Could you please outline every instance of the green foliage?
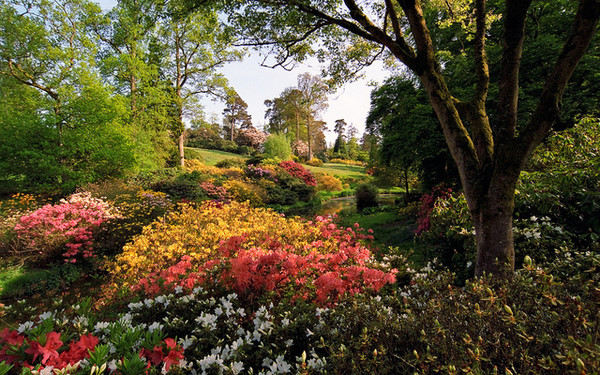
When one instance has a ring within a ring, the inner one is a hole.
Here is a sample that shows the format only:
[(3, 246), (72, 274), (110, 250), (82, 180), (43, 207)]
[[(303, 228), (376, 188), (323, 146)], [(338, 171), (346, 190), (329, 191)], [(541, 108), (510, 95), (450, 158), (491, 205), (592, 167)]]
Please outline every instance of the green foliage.
[[(423, 186), (427, 190), (441, 183), (454, 183), (458, 179), (453, 162), (445, 142), (443, 134), (438, 130), (439, 123), (424, 91), (417, 88), (411, 80), (401, 77), (392, 77), (384, 82), (382, 86), (374, 90), (371, 94), (371, 106), (367, 120), (367, 128), (372, 134), (376, 134), (382, 137), (378, 158), (383, 168), (378, 168), (383, 172), (386, 168), (405, 170), (415, 170), (422, 182)], [(400, 173), (399, 178), (406, 178)]]
[(21, 298), (38, 294), (46, 294), (52, 291), (60, 290), (68, 287), (76, 281), (80, 279), (86, 271), (84, 268), (71, 264), (60, 264), (50, 269), (44, 270), (22, 270), (14, 271), (3, 280), (3, 288), (0, 293), (3, 298)]
[(432, 246), (432, 250), (427, 254), (430, 259), (436, 258), (446, 267), (457, 274), (458, 282), (463, 282), (473, 275), (476, 251), (474, 229), (464, 195), (460, 194), (437, 199), (433, 208), (429, 215), (429, 229), (419, 234), (419, 240)]
[(320, 355), (327, 357), (328, 371), (346, 373), (383, 373), (398, 374), (411, 373), (417, 370), (426, 373), (493, 373), (507, 370), (513, 373), (579, 373), (582, 366), (592, 373), (599, 370), (598, 345), (594, 342), (598, 296), (594, 294), (593, 282), (555, 282), (551, 275), (539, 268), (531, 265), (518, 272), (512, 281), (499, 284), (491, 279), (476, 279), (468, 282), (464, 288), (450, 286), (455, 275), (427, 268), (412, 274), (410, 285), (399, 288), (395, 295), (349, 300), (325, 314), (324, 323), (314, 335), (322, 338)]
[(225, 159), (220, 161), (215, 164), (216, 167), (221, 168), (230, 168), (234, 167), (238, 168), (242, 168), (246, 166), (246, 162), (244, 159), (238, 158), (234, 158), (236, 159)]
[(378, 207), (378, 190), (376, 186), (369, 184), (361, 184), (356, 187), (355, 193), (357, 208), (359, 212), (371, 207)]
[(288, 140), (285, 135), (281, 134), (271, 134), (267, 139), (263, 145), (265, 155), (272, 158), (277, 157), (282, 160), (288, 160), (291, 158), (292, 152), (290, 144)]

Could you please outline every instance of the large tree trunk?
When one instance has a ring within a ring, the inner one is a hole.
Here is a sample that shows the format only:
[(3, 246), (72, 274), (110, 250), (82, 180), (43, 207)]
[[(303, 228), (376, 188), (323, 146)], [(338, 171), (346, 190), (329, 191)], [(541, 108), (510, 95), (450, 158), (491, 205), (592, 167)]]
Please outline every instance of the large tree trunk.
[[(466, 201), (473, 202), (469, 206), (476, 206), (471, 211), (471, 216), (474, 224), (477, 249), (477, 253), (475, 269), (475, 275), (480, 276), (484, 274), (493, 274), (497, 277), (508, 279), (512, 277), (515, 261), (513, 227), (514, 195), (516, 178), (507, 176), (501, 176), (502, 184), (492, 183), (485, 196), (468, 196)], [(473, 189), (465, 189), (465, 196), (469, 193)]]

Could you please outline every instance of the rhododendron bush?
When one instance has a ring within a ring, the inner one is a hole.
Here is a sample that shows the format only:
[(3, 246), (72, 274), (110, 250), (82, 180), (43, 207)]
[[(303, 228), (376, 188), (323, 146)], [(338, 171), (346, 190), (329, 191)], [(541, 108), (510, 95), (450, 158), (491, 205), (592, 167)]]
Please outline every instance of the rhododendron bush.
[(141, 236), (125, 248), (111, 268), (116, 278), (128, 285), (143, 289), (148, 294), (156, 294), (166, 287), (181, 287), (192, 288), (198, 283), (215, 283), (229, 288), (249, 298), (259, 297), (267, 291), (274, 297), (290, 296), (294, 299), (301, 298), (315, 300), (321, 303), (333, 301), (346, 293), (351, 294), (368, 290), (378, 290), (384, 285), (395, 281), (394, 270), (375, 262), (365, 241), (373, 238), (357, 225), (353, 228), (340, 228), (329, 219), (318, 217), (313, 222), (294, 218), (286, 218), (268, 209), (251, 208), (248, 204), (234, 202), (230, 204), (206, 203), (197, 208), (185, 206), (180, 213), (174, 213), (164, 220), (146, 228)]
[(291, 161), (284, 161), (279, 164), (280, 168), (281, 167), (285, 170), (291, 175), (300, 179), (310, 186), (316, 186), (317, 182), (311, 172), (304, 168), (301, 164)]
[(20, 217), (14, 228), (18, 241), (15, 249), (17, 253), (29, 256), (38, 261), (53, 261), (63, 257), (65, 261), (75, 262), (79, 259), (93, 257), (93, 239), (101, 224), (115, 217), (108, 203), (98, 198), (94, 198), (88, 193), (78, 193), (67, 198), (54, 205), (48, 204), (30, 213)]

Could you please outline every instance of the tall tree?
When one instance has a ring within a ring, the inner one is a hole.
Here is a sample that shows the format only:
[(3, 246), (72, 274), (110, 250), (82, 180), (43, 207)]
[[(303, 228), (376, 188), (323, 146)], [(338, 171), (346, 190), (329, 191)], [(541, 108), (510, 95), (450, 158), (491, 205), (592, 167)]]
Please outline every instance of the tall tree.
[[(218, 21), (218, 16), (215, 10), (205, 6), (193, 13), (184, 13), (174, 2), (167, 11), (167, 15), (161, 24), (161, 37), (167, 55), (161, 66), (172, 86), (176, 97), (177, 109), (177, 124), (173, 130), (178, 137), (178, 145), (180, 165), (184, 166), (184, 119), (185, 111), (195, 104), (192, 99), (199, 95), (207, 95), (216, 98), (224, 99), (228, 90), (228, 83), (222, 74), (218, 74), (215, 70), (229, 62), (240, 60), (241, 56), (240, 52), (233, 50), (230, 34)], [(235, 99), (234, 105), (238, 111), (235, 116), (243, 116), (241, 107), (236, 107), (246, 103)], [(250, 119), (246, 112), (247, 118), (243, 119), (241, 126), (251, 126)]]
[(112, 85), (116, 92), (128, 99), (128, 121), (133, 127), (133, 139), (138, 150), (137, 157), (142, 163), (142, 168), (153, 168), (163, 165), (169, 154), (168, 150), (170, 146), (169, 129), (173, 122), (173, 87), (161, 78), (158, 67), (163, 58), (165, 52), (161, 43), (157, 43), (157, 25), (163, 11), (162, 5), (154, 0), (119, 0), (114, 8), (102, 17), (96, 18), (93, 29), (101, 41), (101, 46), (99, 66), (106, 81)]
[(0, 136), (2, 140), (0, 163), (1, 176), (16, 176), (14, 183), (28, 189), (36, 187), (71, 190), (81, 183), (104, 177), (119, 175), (133, 164), (125, 127), (120, 122), (119, 114), (122, 108), (98, 77), (94, 62), (96, 40), (88, 31), (93, 19), (100, 13), (99, 7), (91, 2), (77, 0), (52, 1), (13, 1), (0, 3), (0, 69), (2, 93), (0, 105), (3, 110), (0, 117)]
[[(571, 30), (564, 33), (561, 51), (552, 56), (554, 63), (539, 92), (537, 103), (532, 109), (528, 120), (520, 122), (518, 117), (521, 61), (523, 56), (527, 16), (533, 0), (506, 0), (500, 16), (503, 22), (502, 45), (498, 91), (490, 92), (490, 77), (486, 45), (490, 23), (494, 20), (488, 12), (486, 0), (462, 1), (431, 1), (424, 5), (441, 7), (438, 21), (452, 21), (453, 12), (444, 11), (444, 7), (458, 5), (463, 14), (469, 14), (460, 21), (472, 30), (471, 36), (463, 42), (472, 44), (473, 53), (468, 60), (473, 68), (475, 84), (466, 96), (453, 95), (434, 45), (436, 35), (424, 16), (423, 2), (416, 0), (388, 0), (360, 2), (353, 0), (313, 0), (246, 0), (240, 8), (230, 8), (231, 18), (245, 33), (248, 43), (257, 45), (272, 42), (281, 50), (276, 64), (285, 64), (288, 56), (295, 54), (301, 59), (317, 48), (315, 42), (321, 41), (321, 56), (329, 54), (332, 58), (330, 73), (341, 80), (360, 66), (383, 54), (401, 63), (419, 79), (436, 113), (446, 141), (459, 172), (464, 192), (475, 228), (477, 248), (476, 274), (492, 273), (501, 278), (512, 277), (514, 267), (513, 218), (515, 186), (526, 160), (559, 120), (561, 103), (568, 82), (595, 34), (600, 16), (600, 2), (596, 0), (582, 0), (566, 3), (563, 14), (572, 19)], [(486, 105), (489, 94), (496, 95), (497, 111), (491, 123)], [(461, 59), (462, 55), (445, 57)]]
[(269, 120), (269, 132), (274, 133), (292, 134), (296, 142), (304, 138), (303, 134), (305, 134), (302, 128), (304, 121), (302, 114), (303, 112), (303, 104), (302, 93), (298, 88), (290, 87), (284, 90), (279, 97), (272, 100), (265, 101), (265, 105), (268, 107), (264, 117)]
[(365, 123), (368, 131), (381, 137), (381, 148), (378, 154), (379, 161), (388, 167), (396, 166), (402, 169), (406, 179), (409, 170), (415, 171), (420, 178), (423, 187), (429, 189), (441, 183), (454, 184), (458, 178), (449, 152), (445, 142), (443, 134), (437, 131), (439, 124), (432, 106), (427, 102), (427, 93), (423, 90), (419, 90), (412, 81), (402, 77), (393, 77), (386, 80), (383, 85), (373, 90), (371, 94), (371, 107)]
[(313, 134), (317, 133), (317, 129), (324, 127), (326, 123), (313, 121), (313, 118), (317, 118), (322, 111), (326, 109), (328, 105), (327, 100), (327, 95), (329, 92), (329, 87), (317, 76), (313, 76), (308, 73), (304, 73), (298, 76), (298, 89), (301, 94), (300, 103), (301, 103), (306, 123), (308, 150), (308, 158), (311, 159), (313, 155), (313, 141), (312, 143)]
[(252, 127), (251, 116), (247, 112), (248, 105), (243, 100), (234, 90), (228, 97), (227, 100), (226, 105), (223, 111), (224, 119), (224, 127), (231, 141), (234, 141), (236, 127), (242, 129), (247, 129)]

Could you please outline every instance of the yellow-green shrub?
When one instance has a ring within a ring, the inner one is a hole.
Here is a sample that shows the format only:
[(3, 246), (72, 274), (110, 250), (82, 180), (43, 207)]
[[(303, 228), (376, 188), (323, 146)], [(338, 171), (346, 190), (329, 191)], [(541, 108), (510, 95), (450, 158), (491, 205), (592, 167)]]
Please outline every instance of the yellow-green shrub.
[(333, 158), (335, 159), (330, 159), (330, 163), (344, 164), (347, 165), (363, 166), (364, 164), (363, 162), (352, 160), (345, 159), (341, 159)]
[(313, 158), (308, 161), (305, 163), (311, 166), (320, 167), (324, 165), (323, 161), (317, 158)]
[(221, 169), (214, 166), (210, 166), (205, 164), (198, 160), (192, 159), (188, 160), (185, 160), (185, 170), (190, 172), (196, 171), (205, 174), (217, 175), (221, 175), (223, 172)]
[(318, 190), (321, 191), (323, 190), (328, 191), (342, 191), (342, 182), (337, 178), (333, 176), (324, 174), (326, 175), (317, 175), (316, 177)]
[(239, 202), (243, 202), (248, 201), (251, 206), (259, 206), (263, 205), (266, 198), (267, 198), (265, 190), (259, 186), (250, 184), (237, 180), (228, 180), (223, 183), (223, 187), (229, 192), (234, 200)]

